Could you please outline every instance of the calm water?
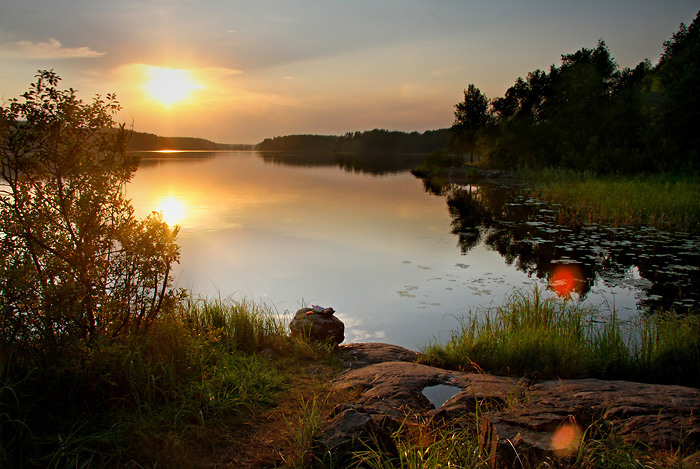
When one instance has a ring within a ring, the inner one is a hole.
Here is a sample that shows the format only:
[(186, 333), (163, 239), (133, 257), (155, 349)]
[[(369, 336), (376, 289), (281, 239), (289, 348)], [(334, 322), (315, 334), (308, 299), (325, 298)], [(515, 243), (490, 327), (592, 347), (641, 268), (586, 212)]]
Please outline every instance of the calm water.
[[(201, 295), (253, 299), (292, 313), (305, 304), (332, 306), (346, 326), (346, 341), (382, 341), (416, 349), (432, 340), (446, 340), (458, 317), (476, 308), (498, 305), (516, 288), (546, 287), (553, 268), (560, 264), (577, 264), (582, 275), (577, 281), (575, 299), (592, 304), (613, 304), (620, 315), (629, 316), (682, 287), (686, 290), (667, 301), (693, 307), (698, 299), (697, 273), (700, 269), (699, 238), (652, 232), (613, 230), (592, 226), (575, 229), (554, 226), (549, 208), (510, 191), (492, 187), (453, 187), (434, 195), (407, 170), (417, 162), (398, 159), (362, 159), (263, 155), (253, 152), (152, 154), (145, 157), (127, 193), (141, 218), (153, 210), (162, 210), (169, 221), (180, 225), (181, 264), (176, 267), (176, 284)], [(630, 246), (642, 246), (637, 256)]]

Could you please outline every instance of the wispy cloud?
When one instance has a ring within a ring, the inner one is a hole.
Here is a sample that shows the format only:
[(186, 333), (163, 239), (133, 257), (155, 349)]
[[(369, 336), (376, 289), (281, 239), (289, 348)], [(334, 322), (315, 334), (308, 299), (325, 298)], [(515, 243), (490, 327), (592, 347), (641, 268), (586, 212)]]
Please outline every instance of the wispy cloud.
[(95, 58), (104, 56), (107, 52), (98, 52), (86, 46), (82, 47), (64, 47), (58, 39), (51, 38), (46, 41), (42, 42), (25, 41), (11, 42), (0, 44), (0, 54), (17, 58), (30, 60), (35, 59), (64, 59), (87, 58)]

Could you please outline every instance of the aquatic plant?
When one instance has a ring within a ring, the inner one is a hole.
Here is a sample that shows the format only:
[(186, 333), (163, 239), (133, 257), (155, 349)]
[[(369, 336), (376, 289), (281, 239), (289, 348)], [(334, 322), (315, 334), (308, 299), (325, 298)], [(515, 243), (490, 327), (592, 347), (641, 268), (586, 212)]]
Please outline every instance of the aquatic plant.
[(533, 195), (558, 205), (556, 211), (560, 221), (570, 223), (588, 223), (603, 220), (607, 223), (618, 225), (647, 225), (662, 229), (679, 230), (694, 233), (700, 232), (700, 177), (696, 174), (662, 174), (625, 176), (615, 175), (597, 175), (593, 173), (558, 169), (529, 170), (523, 169), (518, 172), (520, 177), (530, 184)]

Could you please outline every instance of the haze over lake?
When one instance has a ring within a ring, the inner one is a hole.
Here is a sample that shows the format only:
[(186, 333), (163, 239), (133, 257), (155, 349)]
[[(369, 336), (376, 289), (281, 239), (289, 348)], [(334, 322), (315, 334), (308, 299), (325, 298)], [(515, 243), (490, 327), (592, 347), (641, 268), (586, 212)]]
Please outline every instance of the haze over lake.
[[(425, 192), (423, 182), (408, 171), (412, 163), (363, 171), (347, 163), (327, 162), (323, 165), (309, 166), (310, 156), (301, 159), (307, 163), (251, 152), (192, 153), (147, 154), (127, 191), (139, 218), (154, 210), (162, 210), (169, 221), (180, 225), (181, 264), (175, 268), (176, 284), (200, 295), (253, 299), (273, 306), (281, 313), (314, 304), (333, 307), (346, 326), (346, 342), (375, 341), (392, 343), (416, 349), (434, 339), (447, 341), (450, 330), (458, 326), (457, 318), (481, 307), (497, 306), (516, 289), (547, 288), (547, 280), (522, 267), (521, 261), (509, 262), (483, 239), (463, 254), (460, 238), (453, 233), (453, 220), (444, 197)], [(586, 292), (585, 304), (613, 304), (621, 318), (636, 314), (639, 302), (647, 299), (648, 282), (636, 267), (622, 266), (614, 282), (599, 273)]]

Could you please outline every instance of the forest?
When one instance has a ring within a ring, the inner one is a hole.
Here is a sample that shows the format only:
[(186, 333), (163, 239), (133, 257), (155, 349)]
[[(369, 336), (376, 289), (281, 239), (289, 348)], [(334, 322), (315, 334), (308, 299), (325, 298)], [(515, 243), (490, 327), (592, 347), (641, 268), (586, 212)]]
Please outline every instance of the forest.
[(269, 138), (256, 145), (255, 149), (261, 151), (312, 152), (371, 154), (422, 154), (446, 148), (449, 138), (449, 129), (430, 130), (422, 133), (416, 132), (411, 133), (381, 129), (374, 130), (349, 132), (342, 136), (322, 135), (292, 135)]
[(127, 144), (127, 150), (132, 151), (181, 150), (209, 150), (213, 151), (218, 150), (239, 150), (243, 151), (252, 149), (252, 145), (238, 144), (228, 144), (216, 143), (202, 138), (182, 137), (164, 137), (149, 133), (132, 131)]
[(699, 170), (700, 163), (700, 12), (690, 26), (682, 25), (663, 46), (663, 53), (655, 66), (647, 59), (633, 68), (620, 69), (605, 42), (600, 40), (595, 49), (583, 48), (574, 53), (562, 55), (560, 65), (552, 65), (548, 71), (536, 70), (516, 80), (503, 97), (489, 99), (472, 83), (464, 92), (464, 101), (455, 104), (455, 120), (450, 132), (450, 151), (479, 159), (481, 163), (497, 167), (559, 167), (603, 173), (626, 173)]

